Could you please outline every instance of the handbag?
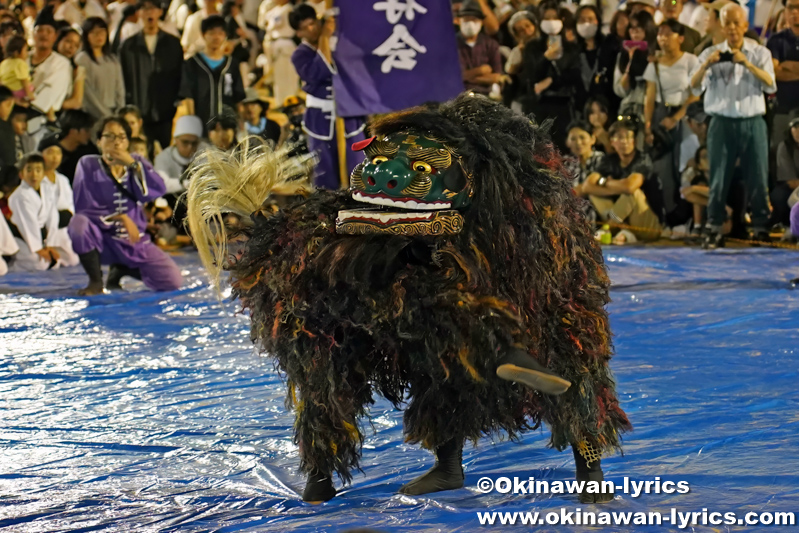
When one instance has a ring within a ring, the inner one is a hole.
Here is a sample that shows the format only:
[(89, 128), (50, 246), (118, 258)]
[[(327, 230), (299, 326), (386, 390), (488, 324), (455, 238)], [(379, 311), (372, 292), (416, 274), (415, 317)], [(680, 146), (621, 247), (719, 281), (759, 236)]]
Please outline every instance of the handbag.
[[(670, 132), (658, 122), (650, 125), (650, 130), (654, 138), (652, 146), (650, 150), (650, 155), (654, 161), (663, 157), (672, 151), (674, 147), (674, 139)], [(663, 93), (662, 84), (660, 79), (658, 63), (655, 63), (655, 70), (658, 82), (658, 86), (662, 105), (666, 107), (666, 101)]]

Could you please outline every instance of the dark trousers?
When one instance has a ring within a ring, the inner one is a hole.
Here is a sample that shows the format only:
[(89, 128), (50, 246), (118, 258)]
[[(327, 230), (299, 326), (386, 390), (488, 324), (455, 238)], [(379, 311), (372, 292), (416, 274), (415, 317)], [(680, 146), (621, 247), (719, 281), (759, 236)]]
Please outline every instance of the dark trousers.
[[(668, 131), (671, 141), (671, 149), (653, 162), (653, 171), (657, 173), (660, 178), (663, 190), (664, 206), (667, 213), (671, 213), (678, 206), (680, 199), (679, 193), (681, 178), (679, 170), (680, 156), (680, 147), (683, 136), (683, 126), (681, 120), (673, 129)], [(652, 124), (658, 124), (665, 118), (670, 116), (676, 112), (677, 108), (670, 108), (658, 103), (654, 109)]]
[(149, 141), (158, 141), (163, 149), (171, 145), (171, 141), (173, 121), (170, 117), (170, 119), (157, 122), (144, 121), (144, 131)]
[(793, 191), (786, 182), (778, 182), (770, 194), (771, 203), (773, 210), (771, 220), (771, 224), (782, 224), (787, 227), (790, 223), (790, 208), (788, 205), (788, 200)]
[(769, 141), (766, 123), (763, 117), (741, 118), (731, 118), (715, 116), (711, 119), (707, 139), (710, 168), (710, 191), (708, 209), (708, 224), (711, 230), (716, 232), (720, 230), (726, 218), (725, 208), (737, 160), (740, 158), (740, 164), (751, 211), (752, 223), (755, 231), (767, 231), (770, 213), (768, 194), (768, 145)]

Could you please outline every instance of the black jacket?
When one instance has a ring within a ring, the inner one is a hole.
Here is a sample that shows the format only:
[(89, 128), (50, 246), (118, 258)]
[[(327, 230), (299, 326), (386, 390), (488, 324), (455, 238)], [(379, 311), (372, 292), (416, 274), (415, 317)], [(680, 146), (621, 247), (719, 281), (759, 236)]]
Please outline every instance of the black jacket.
[(223, 106), (230, 106), (235, 109), (236, 105), (245, 98), (244, 90), (238, 62), (231, 56), (226, 56), (225, 60), (217, 68), (213, 69), (205, 62), (199, 52), (184, 62), (182, 83), (179, 95), (181, 99), (190, 98), (194, 100), (195, 114), (203, 121), (205, 131), (210, 119), (221, 114)]
[(15, 165), (17, 162), (15, 135), (12, 124), (8, 121), (0, 120), (0, 168)]
[(179, 39), (170, 34), (159, 31), (154, 55), (150, 55), (146, 45), (144, 34), (140, 32), (121, 43), (119, 54), (125, 84), (126, 102), (136, 106), (141, 110), (143, 118), (146, 122), (170, 121), (174, 118), (181, 80), (183, 61), (183, 52)]

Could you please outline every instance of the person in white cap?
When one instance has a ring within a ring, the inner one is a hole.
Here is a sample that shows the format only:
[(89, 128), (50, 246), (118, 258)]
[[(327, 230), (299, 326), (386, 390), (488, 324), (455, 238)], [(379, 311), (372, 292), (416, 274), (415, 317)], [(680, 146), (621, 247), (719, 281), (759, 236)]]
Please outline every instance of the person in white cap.
[(631, 0), (627, 2), (627, 9), (631, 16), (640, 11), (646, 11), (654, 17), (657, 10), (657, 6), (655, 0)]
[(202, 120), (198, 117), (193, 115), (184, 115), (177, 119), (173, 136), (173, 143), (156, 157), (154, 163), (154, 168), (162, 178), (166, 186), (166, 195), (179, 195), (186, 190), (185, 184), (180, 180), (193, 159), (198, 149), (203, 130)]

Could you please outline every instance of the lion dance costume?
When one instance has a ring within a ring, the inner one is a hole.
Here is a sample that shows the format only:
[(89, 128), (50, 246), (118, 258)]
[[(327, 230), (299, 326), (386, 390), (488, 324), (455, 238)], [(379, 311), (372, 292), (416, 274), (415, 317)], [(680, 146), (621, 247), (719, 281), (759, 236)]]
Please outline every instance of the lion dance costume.
[[(301, 470), (309, 476), (302, 499), (315, 502), (334, 498), (333, 472), (347, 484), (359, 463), (363, 436), (360, 425), (377, 393), (398, 407), (405, 402), (404, 429), (407, 439), (435, 453), (436, 467), (400, 489), (410, 495), (463, 487), (462, 450), (465, 441), (502, 431), (512, 438), (545, 422), (552, 429), (551, 446), (561, 450), (573, 446), (578, 479), (601, 481), (600, 455), (620, 448), (620, 434), (631, 427), (616, 398), (614, 382), (608, 366), (613, 351), (606, 310), (609, 283), (601, 254), (546, 133), (528, 119), (482, 97), (465, 94), (451, 102), (393, 114), (373, 124), (373, 137), (352, 147), (364, 152), (364, 161), (353, 171), (349, 192), (318, 192), (302, 196), (280, 155), (246, 149), (231, 158), (212, 154), (194, 172), (188, 197), (191, 231), (200, 245), (201, 257), (218, 282), (221, 268), (230, 271), (233, 294), (251, 314), (251, 338), (260, 349), (274, 357), (287, 380), (287, 406), (296, 412), (295, 443), (299, 446)], [(226, 212), (246, 217), (244, 227), (220, 232)], [(607, 502), (613, 495), (583, 493), (581, 502)]]

